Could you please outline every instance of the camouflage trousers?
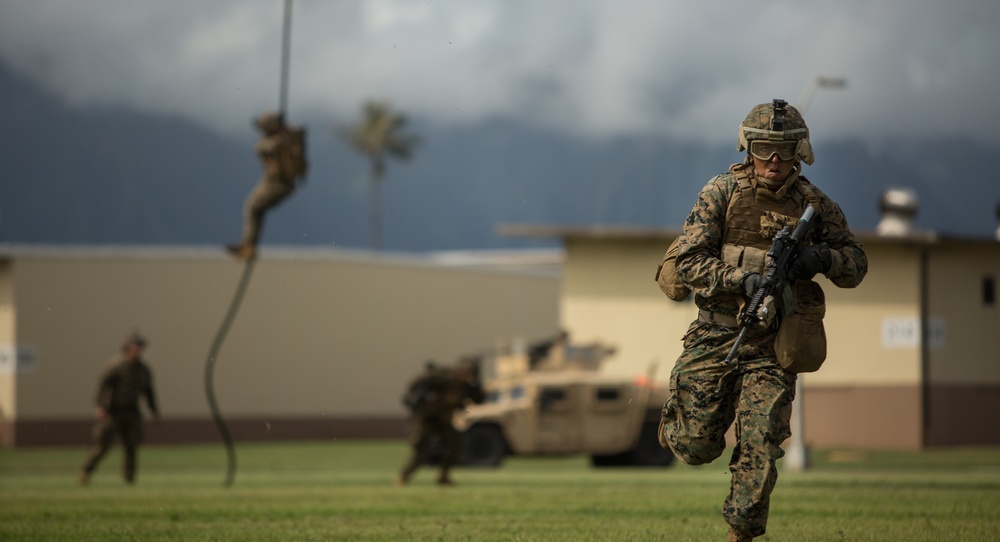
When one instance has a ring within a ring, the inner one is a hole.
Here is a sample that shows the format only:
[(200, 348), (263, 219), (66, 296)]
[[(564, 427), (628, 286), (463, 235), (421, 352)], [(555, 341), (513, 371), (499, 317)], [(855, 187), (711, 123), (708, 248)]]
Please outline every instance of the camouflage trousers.
[[(420, 466), (427, 464), (436, 459), (440, 460), (440, 478), (447, 478), (449, 471), (457, 462), (461, 454), (461, 440), (457, 430), (453, 426), (451, 417), (428, 416), (423, 418), (419, 417), (414, 418), (410, 439), (413, 453), (401, 472), (401, 476), (404, 481), (409, 479)], [(433, 456), (438, 450), (441, 454), (439, 458)]]
[(103, 457), (109, 450), (116, 435), (120, 435), (124, 449), (123, 477), (128, 482), (134, 482), (137, 465), (137, 450), (143, 435), (143, 424), (141, 414), (137, 411), (120, 411), (108, 415), (97, 421), (93, 429), (92, 438), (92, 444), (82, 470), (89, 474), (95, 470)]
[(724, 361), (736, 338), (736, 328), (696, 320), (684, 336), (684, 350), (672, 371), (670, 381), (671, 396), (664, 406), (659, 435), (661, 444), (687, 464), (696, 465), (710, 462), (721, 456), (726, 447), (725, 434), (735, 421), (736, 444), (729, 462), (731, 477), (730, 492), (723, 505), (723, 515), (729, 524), (746, 535), (755, 537), (765, 534), (771, 493), (777, 478), (776, 461), (785, 454), (780, 446), (791, 435), (790, 419), (795, 389), (795, 375), (778, 366), (773, 347), (774, 335), (748, 336), (738, 349), (736, 360), (727, 365)]
[(244, 224), (243, 235), (241, 243), (245, 246), (257, 246), (260, 236), (263, 222), (266, 211), (280, 203), (294, 191), (294, 183), (286, 182), (274, 177), (264, 175), (254, 188), (246, 200), (244, 208)]

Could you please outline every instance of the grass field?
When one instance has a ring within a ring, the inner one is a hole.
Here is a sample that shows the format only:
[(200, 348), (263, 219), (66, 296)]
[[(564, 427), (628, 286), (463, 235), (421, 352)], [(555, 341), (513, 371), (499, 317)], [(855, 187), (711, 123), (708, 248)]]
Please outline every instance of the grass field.
[[(436, 487), (434, 473), (423, 469), (408, 488), (394, 488), (392, 482), (408, 451), (403, 441), (337, 441), (283, 444), (239, 444), (236, 484), (224, 489), (225, 453), (221, 446), (146, 446), (141, 451), (138, 485), (126, 487), (119, 476), (121, 456), (117, 450), (107, 457), (87, 488), (76, 487), (75, 479), (86, 450), (80, 448), (0, 450), (0, 541), (264, 541), (383, 540), (724, 541), (726, 527), (719, 511), (728, 489), (727, 457), (700, 468), (679, 465), (666, 469), (592, 469), (585, 457), (510, 459), (498, 470), (458, 469), (454, 474), (457, 487)], [(767, 541), (1000, 541), (1000, 448), (937, 450), (919, 453), (838, 451), (815, 451), (813, 468), (805, 473), (782, 472), (773, 499)]]

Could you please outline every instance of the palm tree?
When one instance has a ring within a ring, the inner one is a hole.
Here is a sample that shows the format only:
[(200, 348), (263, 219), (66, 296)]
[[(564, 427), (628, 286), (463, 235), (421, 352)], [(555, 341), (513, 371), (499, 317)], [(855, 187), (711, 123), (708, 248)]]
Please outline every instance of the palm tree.
[(363, 118), (356, 124), (341, 131), (341, 136), (359, 152), (366, 156), (370, 163), (369, 194), (369, 247), (376, 250), (381, 250), (381, 184), (386, 168), (386, 161), (390, 157), (402, 160), (408, 160), (420, 142), (420, 138), (415, 135), (402, 133), (407, 121), (406, 115), (393, 112), (388, 102), (369, 100), (363, 106)]

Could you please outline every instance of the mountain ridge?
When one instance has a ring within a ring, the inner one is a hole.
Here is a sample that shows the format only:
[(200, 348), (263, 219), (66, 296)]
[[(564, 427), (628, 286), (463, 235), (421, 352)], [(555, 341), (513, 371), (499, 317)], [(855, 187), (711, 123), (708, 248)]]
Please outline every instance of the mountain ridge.
[[(246, 138), (226, 138), (187, 120), (111, 107), (75, 107), (65, 103), (0, 65), (0, 92), (12, 102), (11, 129), (0, 133), (0, 148), (4, 149), (5, 180), (0, 183), (0, 242), (30, 244), (222, 244), (236, 240), (242, 229), (242, 203), (261, 173), (252, 151), (254, 135), (248, 123)], [(383, 186), (384, 248), (409, 251), (516, 248), (552, 245), (556, 240), (498, 237), (497, 224), (628, 225), (676, 227), (682, 223), (704, 183), (741, 157), (734, 144), (702, 144), (636, 136), (599, 141), (579, 139), (499, 118), (463, 127), (441, 127), (426, 119), (413, 119), (411, 129), (425, 141), (409, 162), (390, 162)], [(1000, 184), (992, 180), (991, 165), (1000, 154), (997, 149), (961, 140), (887, 142), (875, 150), (860, 141), (813, 140), (818, 162), (803, 173), (842, 206), (854, 230), (871, 230), (878, 222), (878, 197), (887, 186), (907, 186), (916, 190), (922, 203), (916, 226), (949, 234), (990, 238), (996, 230), (995, 206), (1000, 197)], [(310, 174), (306, 183), (266, 218), (263, 244), (365, 247), (367, 240), (367, 163), (335, 135), (332, 123), (314, 124), (312, 114), (303, 119), (309, 127)]]

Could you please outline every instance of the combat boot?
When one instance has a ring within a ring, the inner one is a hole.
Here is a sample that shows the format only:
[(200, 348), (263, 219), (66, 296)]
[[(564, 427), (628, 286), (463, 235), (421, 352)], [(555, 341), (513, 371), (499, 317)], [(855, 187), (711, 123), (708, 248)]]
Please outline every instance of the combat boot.
[(751, 542), (754, 537), (743, 534), (730, 525), (728, 533), (727, 542)]
[(229, 253), (236, 258), (245, 261), (253, 260), (256, 256), (256, 247), (241, 243), (228, 245), (225, 247)]

